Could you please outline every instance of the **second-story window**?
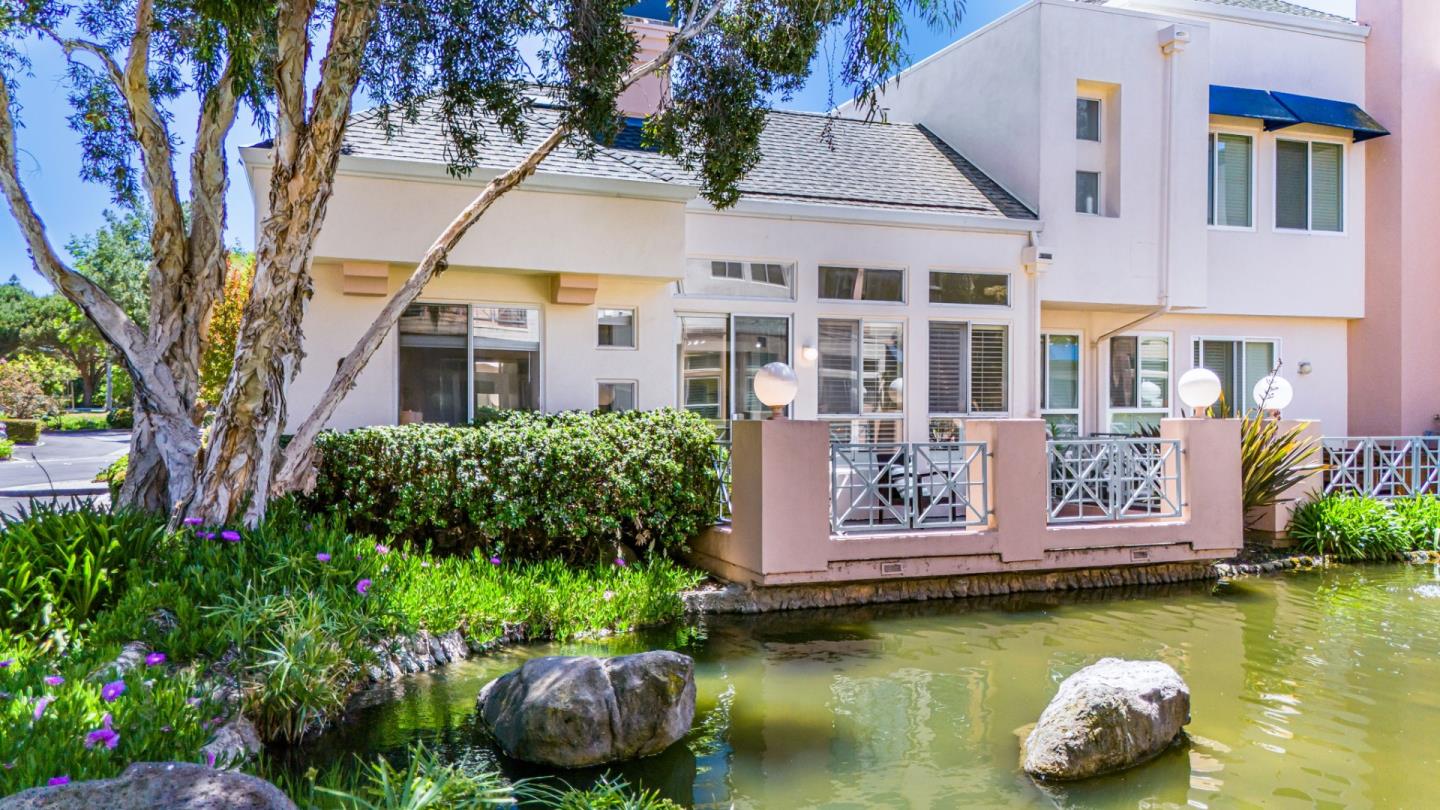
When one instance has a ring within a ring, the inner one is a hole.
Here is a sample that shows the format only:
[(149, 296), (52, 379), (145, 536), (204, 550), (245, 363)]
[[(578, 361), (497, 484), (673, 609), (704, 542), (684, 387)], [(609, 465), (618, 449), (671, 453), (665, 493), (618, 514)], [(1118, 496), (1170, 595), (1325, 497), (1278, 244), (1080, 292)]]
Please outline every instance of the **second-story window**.
[(885, 302), (904, 302), (904, 270), (888, 268), (864, 268), (821, 265), (819, 269), (819, 299)]
[(1275, 228), (1282, 229), (1339, 232), (1344, 230), (1344, 152), (1342, 144), (1321, 142), (1276, 140), (1276, 199)]
[(1252, 180), (1253, 140), (1250, 136), (1227, 133), (1212, 133), (1209, 137), (1209, 209), (1208, 224), (1215, 226), (1248, 228), (1252, 226)]
[(1100, 173), (1091, 171), (1076, 171), (1076, 212), (1090, 214), (1100, 214)]
[(1076, 139), (1081, 140), (1099, 142), (1101, 138), (1100, 121), (1100, 111), (1101, 103), (1098, 99), (1086, 98), (1077, 98), (1076, 119)]

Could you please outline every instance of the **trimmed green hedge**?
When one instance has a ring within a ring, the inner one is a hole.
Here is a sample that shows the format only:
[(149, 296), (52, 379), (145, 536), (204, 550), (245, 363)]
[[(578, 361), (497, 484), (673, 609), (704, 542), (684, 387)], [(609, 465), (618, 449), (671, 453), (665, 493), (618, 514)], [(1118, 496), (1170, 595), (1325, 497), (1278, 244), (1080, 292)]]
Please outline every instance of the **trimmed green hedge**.
[(46, 430), (62, 432), (89, 431), (105, 430), (110, 428), (107, 414), (102, 412), (69, 412), (47, 416), (43, 421)]
[(31, 419), (5, 419), (3, 421), (8, 439), (16, 444), (37, 444), (42, 430), (42, 424), (39, 420)]
[(317, 486), (308, 498), (312, 509), (344, 513), (352, 529), (451, 551), (504, 548), (509, 559), (539, 560), (557, 557), (582, 563), (612, 558), (618, 541), (639, 549), (678, 549), (712, 523), (719, 513), (714, 429), (700, 417), (686, 411), (663, 409), (649, 412), (540, 414), (514, 411), (483, 425), (461, 428), (433, 425), (373, 427), (320, 436)]
[(111, 409), (106, 415), (106, 421), (109, 428), (116, 429), (129, 429), (133, 427), (134, 418), (132, 409), (126, 407)]
[(1294, 511), (1288, 531), (1302, 550), (1310, 553), (1331, 555), (1342, 560), (1371, 560), (1388, 559), (1396, 553), (1414, 549), (1440, 550), (1440, 499), (1430, 495), (1384, 500), (1350, 494), (1332, 494), (1305, 502)]

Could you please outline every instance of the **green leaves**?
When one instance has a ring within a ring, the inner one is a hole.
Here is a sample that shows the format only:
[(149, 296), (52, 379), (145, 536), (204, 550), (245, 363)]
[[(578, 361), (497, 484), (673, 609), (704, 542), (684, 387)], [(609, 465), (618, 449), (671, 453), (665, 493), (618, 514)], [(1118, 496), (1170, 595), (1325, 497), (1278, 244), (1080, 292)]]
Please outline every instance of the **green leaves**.
[(1431, 494), (1385, 500), (1356, 495), (1330, 494), (1307, 502), (1294, 510), (1288, 532), (1307, 553), (1329, 555), (1344, 561), (1374, 560), (1387, 559), (1399, 552), (1415, 549), (1440, 550), (1440, 499)]
[(1269, 419), (1259, 412), (1251, 412), (1244, 417), (1241, 424), (1242, 470), (1242, 500), (1245, 511), (1273, 504), (1283, 493), (1323, 467), (1320, 463), (1311, 463), (1318, 453), (1318, 444), (1315, 439), (1304, 435), (1305, 425), (1298, 425), (1282, 430), (1279, 420)]

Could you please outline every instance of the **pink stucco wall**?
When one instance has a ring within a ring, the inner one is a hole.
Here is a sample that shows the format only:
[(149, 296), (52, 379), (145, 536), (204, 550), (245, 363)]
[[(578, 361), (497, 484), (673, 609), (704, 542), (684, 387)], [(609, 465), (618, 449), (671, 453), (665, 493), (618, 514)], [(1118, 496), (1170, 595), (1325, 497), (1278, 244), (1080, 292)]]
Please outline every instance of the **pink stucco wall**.
[(1440, 164), (1440, 2), (1431, 0), (1358, 0), (1357, 17), (1372, 28), (1366, 48), (1366, 109), (1393, 133), (1365, 143), (1368, 158), (1365, 317), (1350, 325), (1349, 433), (1356, 435), (1415, 435), (1436, 428), (1435, 416), (1440, 410), (1440, 365), (1435, 358), (1440, 345)]
[(692, 561), (727, 579), (765, 586), (1026, 571), (1043, 571), (1213, 559), (1232, 556), (1242, 545), (1239, 424), (1237, 420), (1169, 419), (1162, 422), (1162, 437), (1180, 441), (1184, 507), (1180, 518), (1133, 522), (1047, 525), (1047, 470), (1044, 424), (1040, 419), (969, 420), (966, 439), (986, 442), (990, 454), (988, 484), (992, 515), (988, 524), (968, 531), (931, 530), (859, 535), (831, 535), (829, 519), (829, 439), (825, 424), (813, 421), (736, 422), (733, 427), (733, 525), (711, 530), (694, 543)]

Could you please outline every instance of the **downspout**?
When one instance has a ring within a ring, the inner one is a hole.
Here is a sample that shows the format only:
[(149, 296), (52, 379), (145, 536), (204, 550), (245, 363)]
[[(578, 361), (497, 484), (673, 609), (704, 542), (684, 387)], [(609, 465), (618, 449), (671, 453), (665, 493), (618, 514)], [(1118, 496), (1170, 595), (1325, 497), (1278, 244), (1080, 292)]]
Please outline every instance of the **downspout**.
[[(1154, 307), (1139, 317), (1095, 337), (1090, 346), (1092, 357), (1091, 367), (1097, 376), (1100, 369), (1100, 345), (1113, 336), (1126, 332), (1171, 312), (1172, 308), (1170, 300), (1172, 265), (1172, 229), (1171, 206), (1175, 103), (1174, 96), (1176, 69), (1174, 55), (1183, 50), (1190, 40), (1189, 30), (1174, 24), (1159, 30), (1159, 39), (1164, 63), (1163, 72), (1160, 174), (1160, 197), (1158, 209), (1158, 248), (1159, 270), (1157, 282), (1157, 303)], [(1106, 412), (1106, 385), (1097, 384), (1097, 416)]]
[[(1040, 358), (1041, 342), (1041, 308), (1039, 294), (1039, 278), (1042, 272), (1042, 266), (1038, 256), (1036, 260), (1025, 265), (1030, 330), (1034, 339), (1034, 349), (1028, 353), (1027, 369), (1030, 388), (1025, 414), (1025, 418), (1040, 418), (1042, 387)], [(1039, 248), (1039, 231), (1031, 229), (1028, 233), (1028, 248)]]

